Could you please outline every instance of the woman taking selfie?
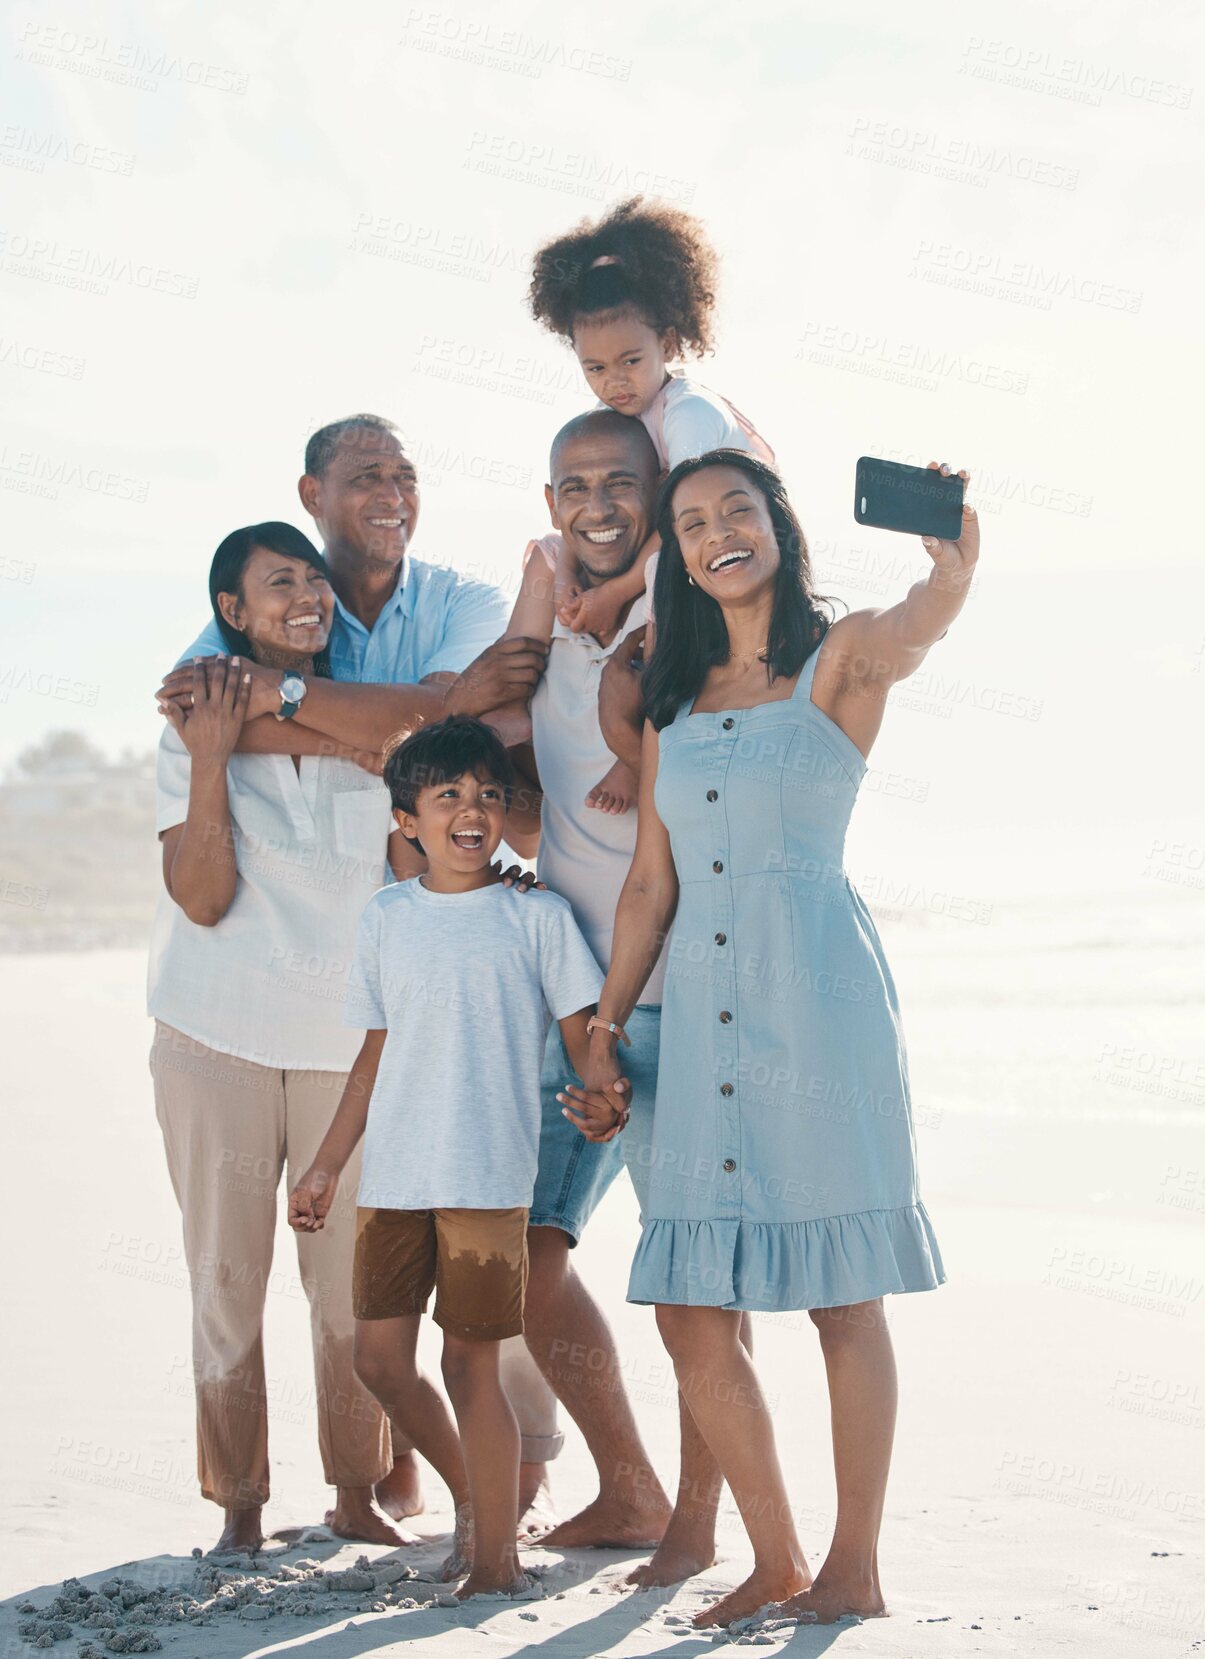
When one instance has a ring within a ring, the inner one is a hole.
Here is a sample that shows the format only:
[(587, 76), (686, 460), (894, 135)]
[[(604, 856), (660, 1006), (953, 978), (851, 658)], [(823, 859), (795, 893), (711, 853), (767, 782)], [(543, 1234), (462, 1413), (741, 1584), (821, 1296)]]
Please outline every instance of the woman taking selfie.
[[(873, 921), (842, 869), (845, 831), (891, 686), (914, 672), (963, 607), (978, 552), (977, 518), (965, 507), (958, 542), (924, 541), (933, 568), (896, 607), (830, 620), (813, 592), (805, 542), (777, 473), (742, 451), (717, 451), (676, 466), (663, 487), (658, 522), (662, 551), (654, 589), (660, 639), (644, 676), (645, 723), (636, 854), (618, 906), (610, 970), (599, 1003), (587, 1088), (602, 1089), (616, 1078), (619, 1035), (672, 924), (647, 1206), (628, 1299), (653, 1305), (684, 1396), (730, 1487), (755, 1548), (753, 1575), (695, 1622), (724, 1625), (771, 1602), (820, 1619), (884, 1613), (876, 1556), (896, 1410), (895, 1368), (881, 1297), (937, 1287), (945, 1273), (918, 1189), (907, 1070), (895, 989)], [(768, 1414), (739, 1331), (742, 1312), (805, 1310), (817, 1327), (830, 1390), (837, 1493), (836, 1534), (814, 1583), (795, 1533)]]
[(192, 1292), (199, 1477), (203, 1494), (226, 1511), (219, 1549), (258, 1549), (269, 1481), (262, 1327), (266, 1291), (305, 1292), (311, 1314), (320, 1449), (326, 1481), (338, 1489), (328, 1523), (341, 1535), (394, 1544), (407, 1540), (384, 1511), (393, 1462), (389, 1428), (378, 1406), (353, 1374), (350, 1284), (356, 1182), (322, 1238), (298, 1237), (300, 1281), (272, 1266), (277, 1186), (286, 1164), (291, 1178), (308, 1167), (334, 1111), (360, 1039), (341, 1023), (342, 994), (357, 923), (368, 898), (388, 879), (389, 797), (378, 779), (348, 756), (234, 754), (243, 724), (265, 695), (246, 672), (247, 660), (287, 671), (272, 701), (278, 718), (288, 718), (289, 674), (323, 674), (334, 600), (323, 559), (299, 530), (280, 522), (235, 530), (216, 550), (210, 572), (210, 599), (230, 655), (195, 664), (190, 704), (167, 701), (157, 774), (157, 814), (165, 887), (152, 944), (148, 1002), (157, 1022), (150, 1067), (173, 1187), (181, 1208)]

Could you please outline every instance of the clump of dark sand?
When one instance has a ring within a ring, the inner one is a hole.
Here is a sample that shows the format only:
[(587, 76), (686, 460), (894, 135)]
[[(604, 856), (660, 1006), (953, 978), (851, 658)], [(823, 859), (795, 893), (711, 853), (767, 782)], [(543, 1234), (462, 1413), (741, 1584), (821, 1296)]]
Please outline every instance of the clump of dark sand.
[(25, 1600), (16, 1609), (24, 1616), (17, 1629), (21, 1638), (36, 1648), (48, 1648), (77, 1636), (84, 1637), (76, 1659), (107, 1659), (107, 1655), (148, 1653), (163, 1647), (156, 1631), (174, 1625), (206, 1626), (231, 1616), (251, 1621), (282, 1617), (340, 1619), (353, 1613), (380, 1612), (431, 1604), (436, 1594), (434, 1579), (396, 1560), (371, 1561), (361, 1555), (353, 1568), (329, 1571), (310, 1558), (260, 1571), (246, 1558), (195, 1559), (189, 1570), (174, 1564), (149, 1573), (165, 1580), (160, 1584), (112, 1576), (93, 1589), (74, 1577), (64, 1581), (61, 1591), (43, 1608)]

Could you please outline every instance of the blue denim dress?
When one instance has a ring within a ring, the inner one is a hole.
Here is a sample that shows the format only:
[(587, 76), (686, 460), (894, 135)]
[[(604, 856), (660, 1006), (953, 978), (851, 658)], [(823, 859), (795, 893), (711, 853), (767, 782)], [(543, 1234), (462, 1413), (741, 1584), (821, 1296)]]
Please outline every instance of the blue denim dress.
[(689, 714), (685, 704), (660, 734), (655, 803), (669, 834), (681, 891), (670, 940), (646, 1207), (627, 1294), (630, 1301), (773, 1311), (843, 1306), (889, 1293), (935, 1288), (945, 1277), (937, 1244), (918, 1191), (907, 1066), (895, 987), (872, 918), (843, 871), (844, 835), (867, 763), (852, 741), (810, 700), (818, 649), (805, 664), (790, 698), (749, 709)]

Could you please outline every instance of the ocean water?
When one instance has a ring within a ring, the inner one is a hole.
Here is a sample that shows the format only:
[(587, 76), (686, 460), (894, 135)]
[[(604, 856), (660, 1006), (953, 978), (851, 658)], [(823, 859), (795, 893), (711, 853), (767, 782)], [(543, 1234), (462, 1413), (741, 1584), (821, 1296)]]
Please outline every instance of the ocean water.
[(1205, 1214), (1205, 898), (1177, 891), (996, 902), (988, 925), (968, 925), (914, 916), (879, 920), (898, 986), (909, 1053), (922, 1188), (932, 1208), (943, 1199), (1199, 1226)]

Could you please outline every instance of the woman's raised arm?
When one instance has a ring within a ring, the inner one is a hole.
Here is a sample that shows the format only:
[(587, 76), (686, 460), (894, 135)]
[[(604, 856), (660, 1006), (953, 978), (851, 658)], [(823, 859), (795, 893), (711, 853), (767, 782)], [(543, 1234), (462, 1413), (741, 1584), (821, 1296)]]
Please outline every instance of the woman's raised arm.
[(226, 766), (240, 734), (248, 706), (250, 680), (238, 658), (195, 664), (192, 708), (186, 715), (177, 702), (164, 705), (165, 715), (191, 754), (187, 816), (184, 822), (162, 832), (164, 882), (169, 894), (194, 924), (213, 927), (228, 911), (237, 887), (237, 867), (231, 830)]
[[(934, 565), (927, 578), (914, 584), (903, 601), (887, 609), (854, 612), (833, 624), (822, 646), (812, 689), (812, 701), (849, 736), (865, 757), (877, 736), (888, 690), (920, 667), (929, 649), (942, 638), (965, 604), (979, 555), (979, 524), (974, 508), (964, 503), (961, 534), (957, 542), (922, 537), (922, 545)], [(932, 461), (928, 466), (948, 477), (951, 468)], [(968, 481), (964, 470), (957, 475)]]

